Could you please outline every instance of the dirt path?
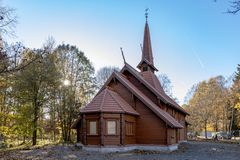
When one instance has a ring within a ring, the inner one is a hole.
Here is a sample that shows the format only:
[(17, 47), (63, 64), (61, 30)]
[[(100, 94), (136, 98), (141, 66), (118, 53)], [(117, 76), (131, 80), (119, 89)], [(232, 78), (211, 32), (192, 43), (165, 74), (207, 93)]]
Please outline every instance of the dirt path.
[(82, 151), (73, 146), (64, 146), (60, 145), (54, 146), (46, 146), (40, 149), (26, 150), (2, 151), (0, 151), (0, 160), (22, 160), (26, 159), (37, 160), (41, 160), (70, 159), (93, 160), (122, 160), (126, 159), (137, 160), (145, 160), (149, 159), (156, 160), (209, 160), (207, 159), (214, 160), (240, 160), (240, 145), (236, 144), (215, 143), (209, 142), (189, 142), (187, 143), (181, 144), (179, 150), (171, 153), (147, 152), (138, 151), (134, 152), (120, 153), (102, 154), (94, 152), (88, 152)]

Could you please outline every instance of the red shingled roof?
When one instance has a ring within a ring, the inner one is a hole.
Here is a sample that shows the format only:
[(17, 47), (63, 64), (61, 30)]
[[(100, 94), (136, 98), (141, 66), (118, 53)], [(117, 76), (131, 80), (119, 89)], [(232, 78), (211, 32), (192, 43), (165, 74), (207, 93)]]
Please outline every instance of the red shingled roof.
[(160, 83), (160, 82), (154, 73), (150, 71), (145, 71), (140, 73), (144, 79), (154, 87), (158, 92), (163, 93), (164, 93), (164, 91)]
[(105, 88), (105, 89), (100, 92), (100, 93), (96, 95), (90, 103), (80, 110), (80, 113), (85, 113), (98, 112), (102, 112), (121, 113), (126, 113), (134, 115), (139, 115), (130, 105), (115, 92), (109, 89), (110, 88)]
[[(129, 64), (125, 63), (125, 65), (121, 71), (122, 73), (126, 70), (127, 70), (133, 75), (149, 89), (158, 97), (165, 103), (170, 104), (171, 106), (185, 114), (190, 115), (180, 106), (164, 92), (159, 81), (155, 75), (156, 74), (146, 73), (141, 73), (146, 74), (145, 76), (140, 73), (131, 66)], [(160, 84), (160, 88), (159, 86)], [(159, 82), (156, 82), (157, 81)]]

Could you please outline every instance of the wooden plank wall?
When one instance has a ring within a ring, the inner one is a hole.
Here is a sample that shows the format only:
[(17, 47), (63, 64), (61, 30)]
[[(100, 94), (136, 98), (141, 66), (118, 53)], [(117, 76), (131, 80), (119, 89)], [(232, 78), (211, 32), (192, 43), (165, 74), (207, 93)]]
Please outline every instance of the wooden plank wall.
[(168, 129), (167, 134), (168, 132), (167, 138), (167, 142), (169, 145), (177, 143), (177, 129), (169, 128)]
[[(103, 114), (104, 121), (105, 123), (105, 127), (103, 128), (105, 128), (103, 133), (104, 135), (104, 145), (120, 145), (120, 114), (105, 114), (107, 113)], [(106, 121), (109, 120), (116, 120), (117, 124), (117, 134), (115, 135), (107, 135), (107, 131), (105, 130), (107, 130), (106, 125)]]
[(142, 115), (137, 118), (136, 137), (136, 142), (140, 144), (165, 144), (167, 143), (166, 132), (166, 127), (165, 122), (164, 122), (158, 117), (149, 109), (140, 101), (138, 100), (135, 102), (137, 103), (136, 108), (137, 111), (140, 115)]
[[(86, 133), (87, 131), (86, 140), (86, 144), (89, 145), (99, 145), (100, 143), (100, 124), (99, 126), (100, 115), (98, 114), (86, 114)], [(91, 120), (97, 121), (97, 133), (99, 134), (95, 135), (91, 135), (87, 134), (89, 133), (89, 121), (93, 121)]]
[[(159, 103), (159, 102), (156, 96), (147, 88), (141, 83), (140, 83), (138, 79), (135, 78), (132, 74), (127, 71), (125, 71), (124, 74), (125, 75), (127, 76), (129, 81), (133, 84), (142, 92), (149, 98), (157, 105), (162, 109), (163, 109), (169, 113), (172, 116), (176, 119), (185, 127), (185, 117), (186, 115), (182, 113), (170, 106), (163, 103)], [(185, 128), (183, 132), (181, 129), (180, 133), (179, 138), (180, 136), (180, 140), (186, 140), (186, 130)], [(182, 122), (183, 120), (184, 122), (184, 123)]]
[(131, 115), (125, 115), (125, 123), (129, 123), (127, 122), (133, 123), (133, 135), (125, 135), (125, 144), (136, 144), (136, 117)]
[(134, 100), (132, 93), (120, 83), (116, 81), (118, 83), (113, 83), (109, 85), (123, 98), (127, 101), (130, 105), (135, 106), (134, 102), (135, 104), (136, 102), (136, 110), (140, 115), (136, 120), (136, 143), (139, 144), (166, 144), (167, 140), (166, 136), (166, 132), (165, 123), (158, 117), (146, 106), (139, 100), (138, 99)]

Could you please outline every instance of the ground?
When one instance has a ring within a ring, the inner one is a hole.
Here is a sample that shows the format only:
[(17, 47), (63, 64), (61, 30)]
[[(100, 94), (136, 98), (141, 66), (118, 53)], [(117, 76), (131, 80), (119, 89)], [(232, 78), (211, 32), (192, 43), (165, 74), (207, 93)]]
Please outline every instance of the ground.
[(73, 145), (50, 145), (35, 149), (26, 150), (22, 150), (0, 151), (0, 160), (22, 160), (26, 159), (33, 160), (38, 160), (42, 159), (46, 160), (63, 159), (70, 159), (93, 160), (123, 160), (127, 159), (134, 160), (145, 160), (149, 159), (154, 160), (209, 160), (207, 159), (214, 160), (223, 160), (221, 159), (228, 160), (239, 160), (240, 154), (240, 144), (232, 144), (213, 142), (202, 142), (192, 141), (190, 142), (184, 143), (180, 145), (179, 150), (170, 153), (158, 152), (151, 152), (137, 151), (122, 153), (112, 153), (104, 154), (93, 152), (88, 152), (82, 151), (77, 148)]

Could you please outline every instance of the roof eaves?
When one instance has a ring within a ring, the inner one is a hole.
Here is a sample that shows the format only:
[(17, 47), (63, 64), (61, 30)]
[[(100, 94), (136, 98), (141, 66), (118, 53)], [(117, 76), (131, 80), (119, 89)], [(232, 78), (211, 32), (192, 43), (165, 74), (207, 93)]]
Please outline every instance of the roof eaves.
[[(115, 73), (116, 76), (121, 83), (122, 81), (122, 84), (126, 85), (124, 86), (131, 90), (131, 92), (132, 92), (147, 106), (156, 114), (162, 119), (170, 126), (176, 128), (183, 128), (183, 126), (177, 122), (174, 118), (172, 118), (173, 122), (174, 120), (176, 124), (173, 123), (169, 120), (164, 115), (160, 113), (160, 111), (161, 113), (160, 108), (151, 106), (156, 104), (152, 103), (154, 104), (148, 104), (150, 103), (145, 100), (144, 99), (142, 96), (143, 96), (145, 95), (140, 96), (135, 90), (134, 92), (134, 89), (129, 86), (122, 77), (119, 77), (121, 76), (117, 74), (119, 73)], [(157, 110), (158, 108), (159, 112)], [(169, 113), (164, 113), (167, 114)], [(148, 97), (144, 97), (146, 98)]]
[(151, 84), (150, 84), (141, 76), (139, 74), (132, 66), (127, 63), (126, 63), (122, 70), (120, 72), (122, 73), (125, 69), (124, 67), (128, 68), (131, 72), (132, 70), (132, 74), (133, 74), (144, 84), (161, 100), (166, 104), (168, 104), (172, 106), (180, 111), (181, 111), (186, 114), (189, 115), (184, 109), (180, 108), (180, 106), (178, 107), (174, 105), (177, 105), (170, 102), (160, 93), (154, 88), (153, 88)]
[(155, 70), (158, 71), (158, 69), (146, 59), (142, 59), (144, 60), (141, 60), (137, 66), (137, 68), (140, 68), (140, 65), (144, 62), (148, 64), (150, 66)]
[[(116, 96), (113, 96), (111, 92), (110, 93), (109, 91), (110, 95), (120, 107), (124, 112), (136, 115), (139, 115), (139, 113), (138, 113), (134, 110), (136, 113), (132, 113), (125, 111), (124, 107), (123, 109), (120, 103), (119, 105), (118, 99), (117, 101), (115, 97)], [(130, 104), (129, 106), (131, 107)], [(117, 94), (117, 93), (116, 92), (116, 94)], [(119, 96), (119, 95), (118, 94), (118, 96)], [(121, 98), (121, 97), (120, 96), (120, 98)], [(126, 103), (127, 103), (127, 102), (126, 101)]]
[[(156, 95), (165, 103), (167, 104), (168, 103), (162, 95), (158, 93), (156, 89), (151, 86), (142, 76), (140, 76), (138, 72), (128, 64), (126, 63), (125, 67), (129, 69), (130, 69), (131, 73), (135, 75), (135, 77), (137, 77), (141, 82), (142, 83), (146, 85), (148, 89), (149, 87), (150, 89), (151, 90), (154, 92), (155, 96)], [(121, 72), (124, 71), (124, 67), (121, 71)]]

